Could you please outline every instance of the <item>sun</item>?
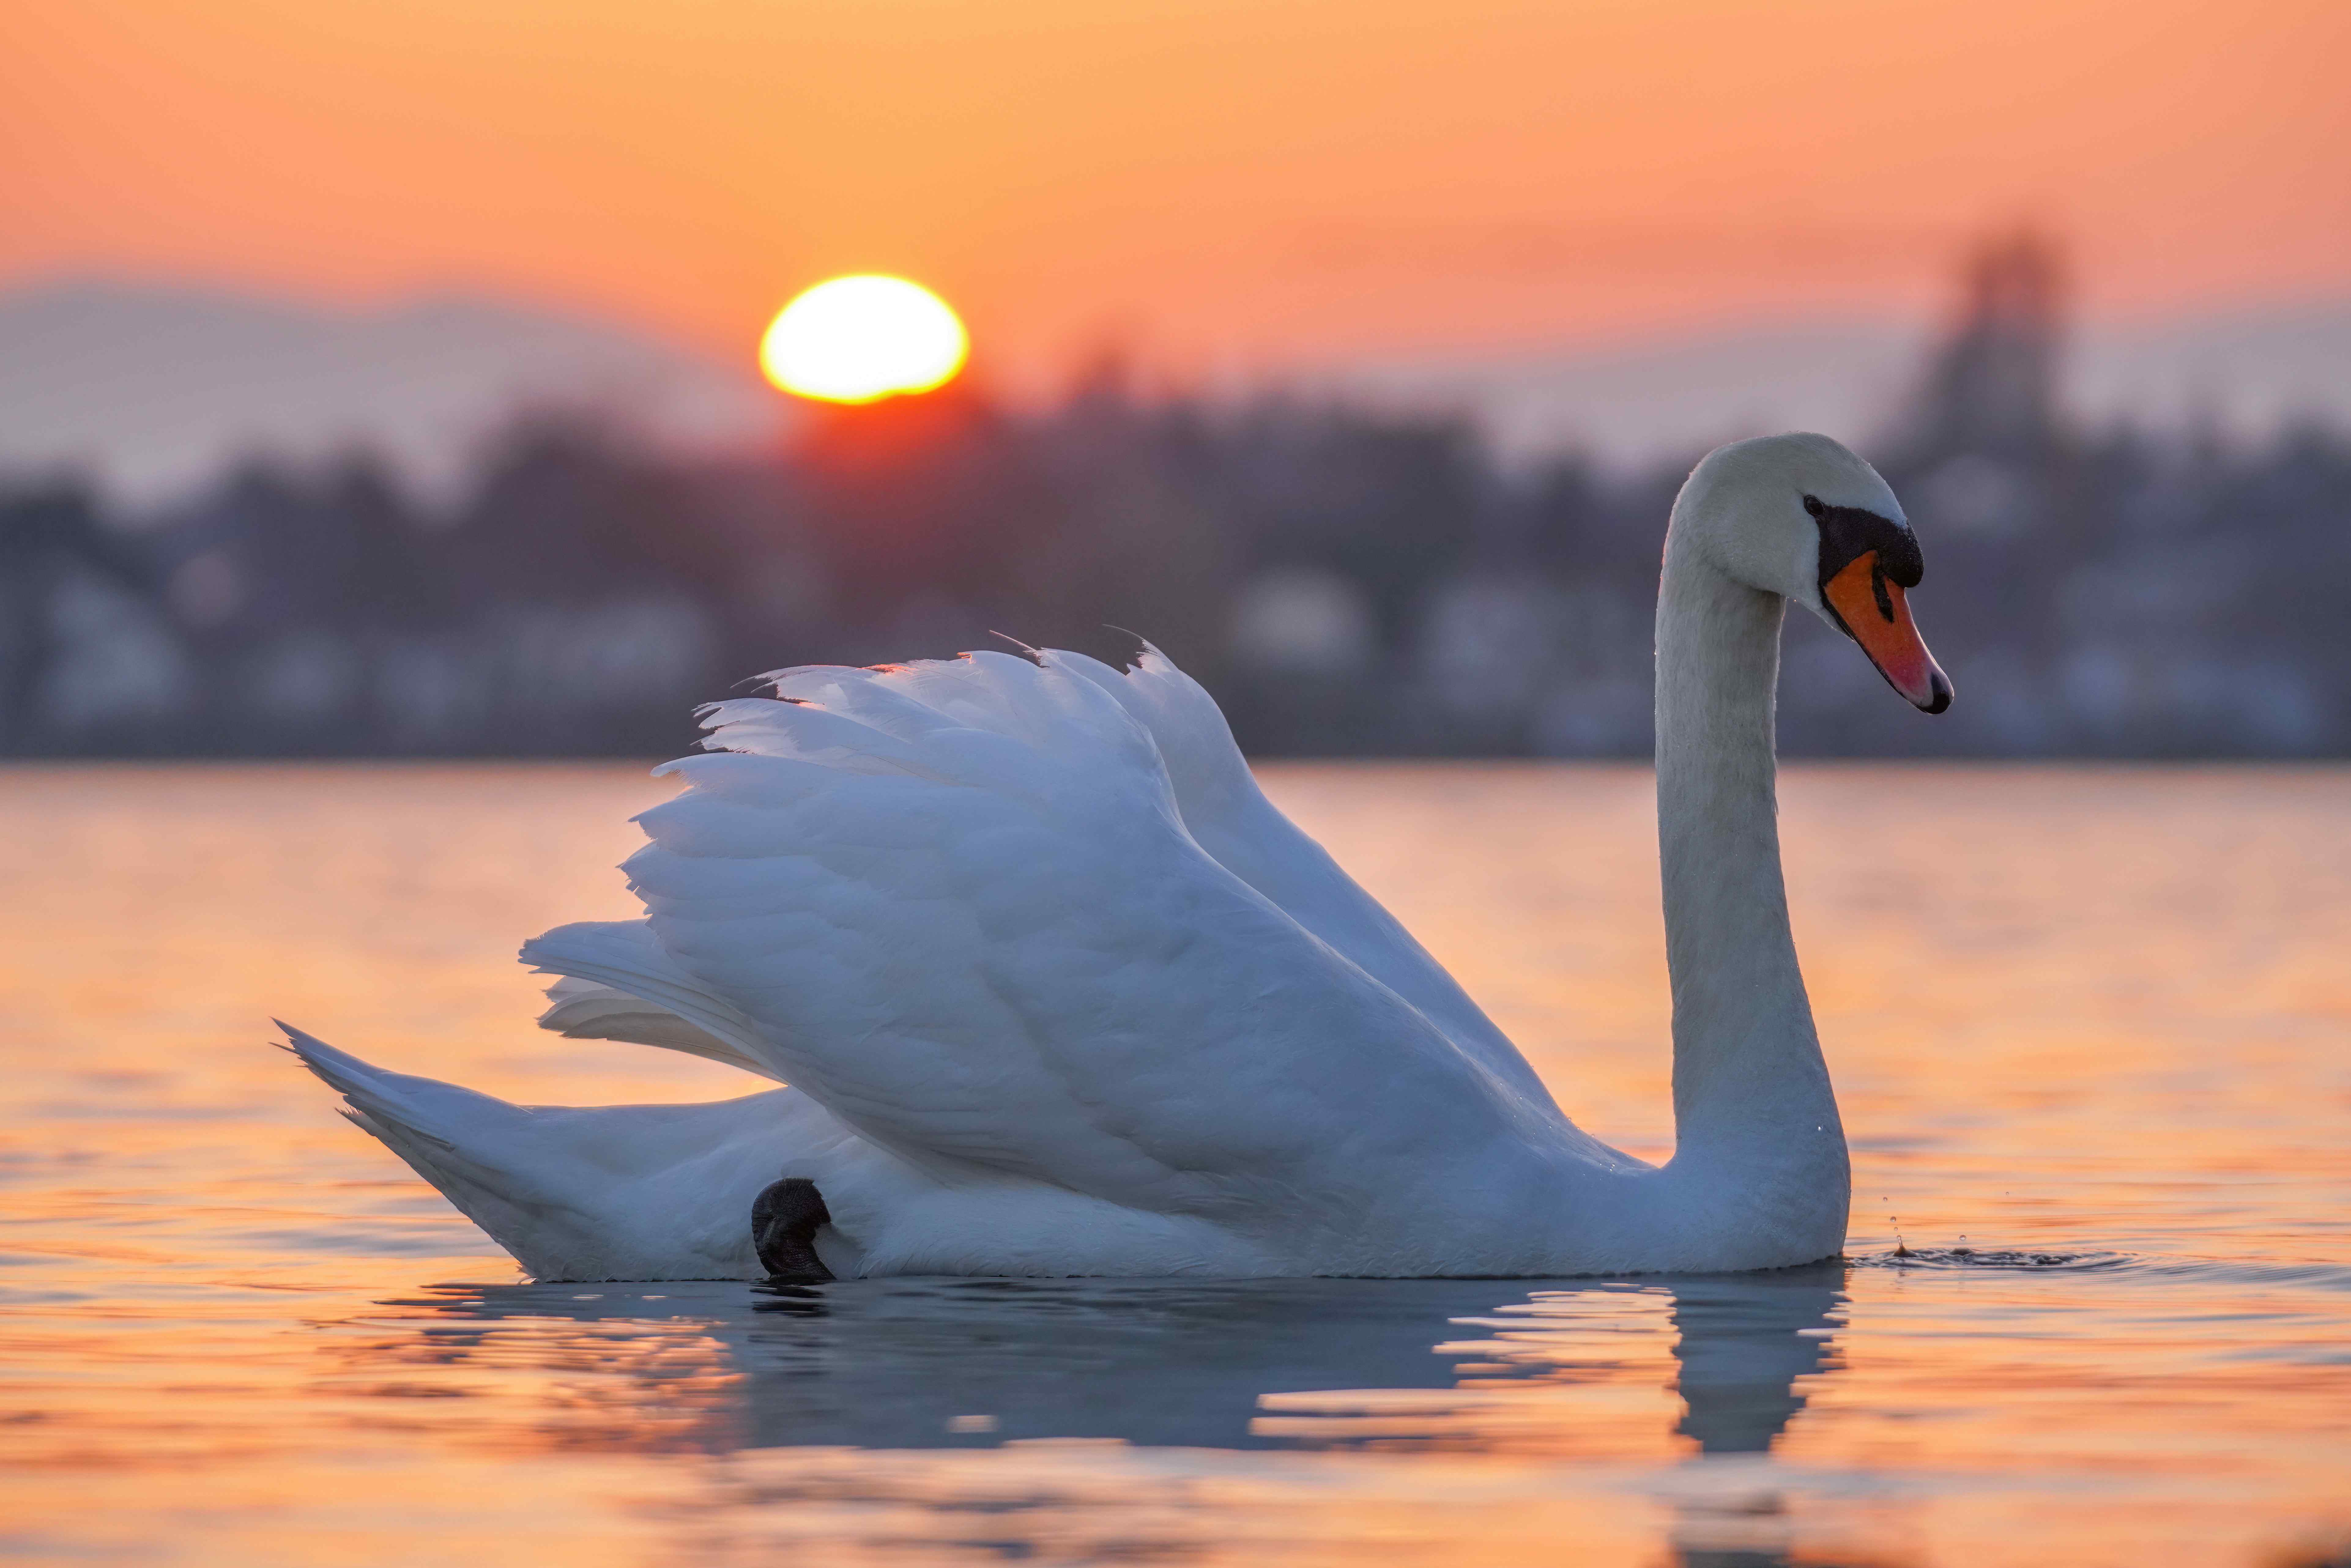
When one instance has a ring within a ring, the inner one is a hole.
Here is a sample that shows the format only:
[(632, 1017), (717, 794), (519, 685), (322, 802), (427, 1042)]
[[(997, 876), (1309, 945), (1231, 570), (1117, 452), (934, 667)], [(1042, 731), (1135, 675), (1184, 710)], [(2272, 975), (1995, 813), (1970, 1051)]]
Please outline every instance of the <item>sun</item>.
[(804, 290), (778, 314), (764, 334), (759, 357), (767, 378), (784, 391), (810, 399), (853, 404), (930, 391), (952, 380), (963, 367), (968, 352), (968, 335), (956, 314), (939, 297), (914, 282), (888, 275), (864, 274), (833, 277)]

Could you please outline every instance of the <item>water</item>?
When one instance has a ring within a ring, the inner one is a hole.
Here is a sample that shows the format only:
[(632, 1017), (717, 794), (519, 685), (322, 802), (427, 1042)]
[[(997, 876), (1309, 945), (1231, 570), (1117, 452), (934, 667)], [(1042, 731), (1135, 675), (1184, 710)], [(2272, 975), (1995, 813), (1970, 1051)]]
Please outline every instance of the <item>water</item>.
[[(623, 818), (668, 789), (628, 767), (53, 768), (0, 773), (12, 896), (0, 913), (0, 1558), (157, 1563), (1258, 1563), (2319, 1564), (2351, 1538), (2351, 770), (1798, 768), (1782, 788), (1797, 932), (1856, 1153), (1855, 1223), (1846, 1262), (1766, 1276), (1543, 1281), (869, 1281), (780, 1291), (732, 1283), (534, 1287), (263, 1041), (271, 1012), (375, 1059), (536, 1103), (716, 1098), (749, 1086), (724, 1070), (672, 1054), (539, 1036), (515, 942), (555, 921), (632, 913), (611, 866), (635, 841)], [(1273, 789), (1486, 1000), (1584, 1124), (1653, 1157), (1667, 1149), (1664, 980), (1646, 779), (1637, 769), (1449, 766), (1273, 768)]]

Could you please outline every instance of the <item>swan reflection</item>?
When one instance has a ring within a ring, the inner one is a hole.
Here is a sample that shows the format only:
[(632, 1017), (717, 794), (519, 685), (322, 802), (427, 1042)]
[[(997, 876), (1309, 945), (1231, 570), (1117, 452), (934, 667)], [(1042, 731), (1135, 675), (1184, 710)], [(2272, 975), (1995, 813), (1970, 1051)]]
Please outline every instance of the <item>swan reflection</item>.
[[(859, 1473), (903, 1475), (918, 1450), (994, 1449), (1027, 1439), (1113, 1439), (1138, 1449), (1281, 1449), (1370, 1458), (1426, 1452), (1458, 1477), (1463, 1461), (1553, 1496), (1554, 1511), (1597, 1486), (1664, 1499), (1681, 1562), (1745, 1567), (1786, 1560), (1773, 1542), (1784, 1511), (1760, 1457), (1779, 1441), (1823, 1377), (1837, 1372), (1845, 1270), (1834, 1265), (1763, 1274), (1516, 1285), (1495, 1281), (1208, 1281), (905, 1280), (762, 1288), (732, 1283), (445, 1288), (368, 1320), (365, 1335), (337, 1335), (351, 1388), (415, 1391), (422, 1378), (524, 1395), (521, 1419), (485, 1424), (479, 1400), (465, 1407), (471, 1430), (519, 1447), (734, 1454), (738, 1468), (765, 1451), (819, 1450), (828, 1488)], [(764, 1482), (755, 1500), (767, 1512), (802, 1502), (795, 1489)], [(926, 1509), (923, 1486), (893, 1491), (893, 1506)]]
[(1807, 1379), (1840, 1366), (1833, 1335), (1844, 1322), (1844, 1269), (1839, 1264), (1831, 1269), (1781, 1271), (1766, 1275), (1691, 1280), (1672, 1286), (1677, 1387), (1687, 1409), (1676, 1430), (1695, 1442), (1702, 1455), (1766, 1453), (1808, 1401)]
[(392, 1366), (537, 1368), (609, 1385), (592, 1404), (616, 1417), (634, 1400), (665, 1413), (654, 1425), (676, 1436), (681, 1396), (712, 1417), (682, 1439), (691, 1448), (966, 1446), (975, 1415), (993, 1417), (985, 1440), (1102, 1437), (1146, 1446), (1245, 1448), (1402, 1443), (1453, 1448), (1541, 1448), (1617, 1459), (1765, 1452), (1805, 1404), (1807, 1380), (1835, 1369), (1845, 1271), (1835, 1265), (1740, 1276), (1664, 1277), (1522, 1287), (1494, 1281), (902, 1280), (752, 1288), (732, 1282), (443, 1288), (369, 1320), (380, 1335), (340, 1347), (379, 1379)]

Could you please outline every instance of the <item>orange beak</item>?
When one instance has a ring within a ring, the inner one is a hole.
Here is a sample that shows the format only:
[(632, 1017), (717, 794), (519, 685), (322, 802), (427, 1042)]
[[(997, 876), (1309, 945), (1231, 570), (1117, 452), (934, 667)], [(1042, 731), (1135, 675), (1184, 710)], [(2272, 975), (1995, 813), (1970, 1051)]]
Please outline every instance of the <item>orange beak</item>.
[(1954, 688), (1922, 641), (1907, 608), (1903, 588), (1887, 578), (1876, 550), (1866, 551), (1854, 559), (1823, 588), (1824, 602), (1891, 685), (1916, 706), (1928, 714), (1939, 714), (1949, 707)]

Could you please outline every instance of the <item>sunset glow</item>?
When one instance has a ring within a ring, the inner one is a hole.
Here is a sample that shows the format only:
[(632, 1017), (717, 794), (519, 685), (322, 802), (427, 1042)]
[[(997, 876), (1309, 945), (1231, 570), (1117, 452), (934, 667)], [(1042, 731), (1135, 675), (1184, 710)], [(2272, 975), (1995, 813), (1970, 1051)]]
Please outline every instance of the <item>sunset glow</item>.
[(968, 352), (968, 334), (952, 309), (934, 293), (906, 279), (881, 275), (856, 275), (833, 278), (803, 291), (776, 317), (764, 336), (759, 355), (764, 372), (776, 386), (799, 396), (854, 404), (932, 390), (951, 381), (961, 371)]
[(369, 303), (450, 286), (625, 316), (730, 357), (775, 313), (779, 279), (819, 278), (885, 258), (985, 319), (991, 382), (1050, 387), (1109, 334), (1174, 373), (1618, 338), (1732, 322), (1933, 312), (1958, 246), (1984, 225), (2033, 217), (2067, 244), (2083, 313), (2094, 319), (2336, 296), (2351, 285), (2351, 205), (2313, 193), (2346, 189), (2351, 8), (2286, 0), (2218, 8), (2184, 0), (1924, 0), (1917, 5), (1652, 4), (1564, 6), (1377, 0), (1096, 8), (1026, 0), (979, 9), (893, 0), (858, 7), (583, 5), (555, 13), (507, 0), (295, 8), (274, 0), (130, 0), (24, 9), (0, 74), (0, 142), (14, 155), (0, 207), (0, 277), (23, 280), (96, 269)]

